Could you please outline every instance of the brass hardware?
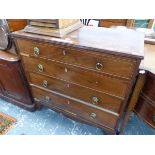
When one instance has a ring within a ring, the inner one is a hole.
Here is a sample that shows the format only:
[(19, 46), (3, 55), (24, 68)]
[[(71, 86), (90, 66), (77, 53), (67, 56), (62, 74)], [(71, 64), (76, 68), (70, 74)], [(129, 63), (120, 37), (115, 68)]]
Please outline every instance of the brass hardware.
[(91, 113), (90, 116), (90, 118), (95, 119), (96, 117), (96, 113)]
[(102, 64), (98, 62), (97, 64), (96, 62), (96, 68), (97, 70), (101, 70), (103, 68), (103, 64)]
[(94, 104), (94, 105), (98, 103), (99, 102), (99, 98), (98, 98), (95, 96), (93, 96), (92, 99), (92, 104)]
[(45, 96), (45, 101), (48, 102), (50, 101), (50, 97), (49, 96)]
[(40, 102), (40, 100), (36, 98), (34, 98), (34, 101), (39, 102)]
[(44, 72), (43, 71), (44, 68), (42, 64), (38, 64), (37, 68), (38, 66), (38, 71), (40, 72)]
[(48, 81), (47, 80), (43, 80), (43, 87), (47, 87), (48, 83)]
[(65, 72), (68, 72), (68, 70), (65, 66)]
[(70, 86), (70, 84), (67, 84), (66, 87), (69, 88)]
[(34, 55), (37, 56), (40, 54), (40, 51), (38, 47), (34, 47), (33, 52), (34, 50)]
[(64, 49), (62, 52), (64, 56), (66, 55), (66, 51)]

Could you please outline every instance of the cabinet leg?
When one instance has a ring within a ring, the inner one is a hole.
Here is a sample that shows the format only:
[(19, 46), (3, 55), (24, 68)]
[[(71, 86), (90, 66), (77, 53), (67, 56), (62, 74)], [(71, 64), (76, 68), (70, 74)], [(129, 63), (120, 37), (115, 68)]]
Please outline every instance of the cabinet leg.
[(116, 132), (116, 135), (120, 135), (121, 133), (118, 129)]
[(36, 103), (36, 110), (41, 110), (43, 106), (39, 103)]
[(122, 128), (121, 126), (120, 132), (123, 133), (123, 131), (126, 125), (131, 113), (134, 109), (135, 106), (137, 102), (141, 91), (143, 87), (146, 75), (147, 74), (145, 74), (142, 72), (143, 73), (139, 73), (137, 80), (137, 81), (133, 90), (132, 96), (131, 97), (129, 103), (128, 109), (127, 109), (125, 117), (122, 123)]

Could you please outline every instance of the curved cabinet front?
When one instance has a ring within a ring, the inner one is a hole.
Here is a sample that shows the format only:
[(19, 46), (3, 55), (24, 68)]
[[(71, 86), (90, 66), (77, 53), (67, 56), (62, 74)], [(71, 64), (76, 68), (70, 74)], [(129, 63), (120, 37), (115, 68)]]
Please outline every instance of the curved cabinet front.
[(139, 117), (140, 117), (147, 123), (152, 127), (155, 129), (155, 74), (152, 73), (148, 71), (146, 74), (146, 76), (145, 83), (140, 96), (137, 104), (136, 105), (135, 110)]
[(17, 59), (15, 55), (6, 53), (7, 52), (1, 51), (0, 52), (0, 56), (1, 54), (0, 61), (0, 97), (18, 105), (23, 107), (29, 110), (33, 110), (34, 108), (34, 104), (32, 101), (32, 99), (28, 89), (27, 84), (21, 65), (20, 60)]

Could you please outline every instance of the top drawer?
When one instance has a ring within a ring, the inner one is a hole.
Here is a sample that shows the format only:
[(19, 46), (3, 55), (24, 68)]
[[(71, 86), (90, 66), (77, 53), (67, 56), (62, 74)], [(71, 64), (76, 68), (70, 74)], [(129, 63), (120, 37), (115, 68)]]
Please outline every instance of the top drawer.
[(22, 39), (17, 39), (18, 46), (21, 53), (26, 53), (30, 55), (38, 57), (42, 57), (55, 60), (64, 62), (70, 64), (78, 65), (101, 73), (106, 73), (114, 75), (128, 79), (131, 79), (133, 75), (135, 66), (136, 65), (136, 61), (132, 60), (132, 59), (115, 56), (110, 54), (102, 53), (97, 53), (92, 51), (76, 49), (74, 48), (68, 48), (61, 46), (49, 44), (43, 44), (39, 42), (34, 41), (30, 41)]

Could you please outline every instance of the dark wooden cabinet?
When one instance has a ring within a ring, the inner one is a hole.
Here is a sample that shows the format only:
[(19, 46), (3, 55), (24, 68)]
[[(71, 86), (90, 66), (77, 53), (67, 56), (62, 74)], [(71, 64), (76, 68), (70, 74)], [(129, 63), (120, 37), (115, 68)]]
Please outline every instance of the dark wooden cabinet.
[(26, 19), (7, 19), (7, 21), (9, 28), (10, 32), (12, 32), (23, 29), (27, 24), (28, 24)]
[(44, 105), (56, 111), (61, 112), (69, 117), (78, 119), (83, 122), (103, 128), (113, 134), (119, 133), (122, 126), (123, 122), (128, 120), (129, 115), (123, 115), (129, 111), (128, 106), (132, 107), (132, 102), (129, 106), (130, 95), (132, 94), (132, 89), (137, 75), (140, 62), (143, 57), (143, 35), (132, 30), (127, 30), (125, 31), (117, 29), (112, 29), (89, 27), (84, 27), (61, 38), (57, 38), (28, 33), (26, 33), (22, 30), (13, 33), (16, 43), (19, 52), (22, 60), (23, 67), (27, 77), (35, 103)]
[(135, 107), (135, 111), (138, 115), (141, 118), (148, 124), (155, 129), (155, 74), (152, 73), (148, 71), (147, 72), (145, 76), (145, 80), (144, 85), (142, 90), (138, 101)]
[(19, 57), (13, 54), (10, 54), (3, 51), (0, 51), (0, 97), (18, 105), (29, 110), (34, 110), (34, 104), (32, 101), (31, 94), (30, 94), (26, 79), (24, 75), (20, 60), (19, 61)]
[[(138, 116), (149, 125), (153, 128), (155, 129), (155, 37), (154, 39), (155, 34), (152, 30), (150, 34), (145, 36), (145, 40), (144, 49), (145, 56), (142, 65), (141, 63), (141, 68), (145, 69), (145, 73), (144, 78), (143, 87), (140, 94), (138, 101), (135, 107), (135, 111)], [(150, 29), (143, 29), (143, 32), (150, 32)]]
[[(6, 30), (5, 32), (4, 30), (3, 36), (0, 36), (1, 40), (1, 42), (7, 44), (8, 48), (2, 48), (3, 50), (5, 49), (5, 51), (0, 51), (0, 97), (10, 102), (27, 109), (28, 110), (34, 110), (35, 106), (34, 102), (33, 104), (33, 99), (29, 90), (28, 83), (25, 76), (21, 63), (21, 61), (16, 53), (16, 49), (14, 43), (14, 41), (10, 33), (11, 32), (18, 30), (19, 30), (25, 27), (27, 23), (27, 20), (15, 19), (9, 19), (7, 20), (3, 20), (2, 29)], [(8, 41), (4, 40), (5, 37), (8, 38)]]

